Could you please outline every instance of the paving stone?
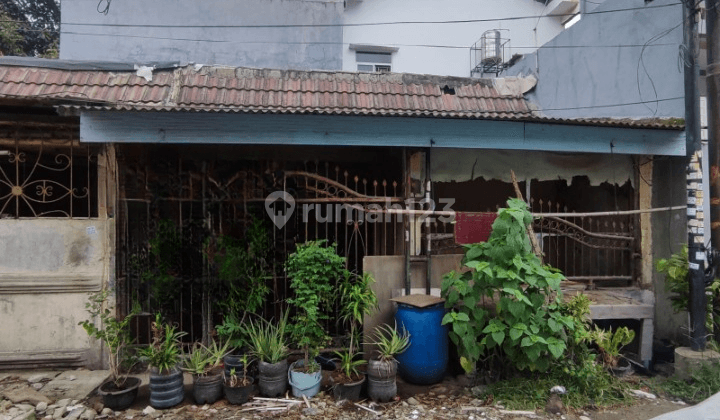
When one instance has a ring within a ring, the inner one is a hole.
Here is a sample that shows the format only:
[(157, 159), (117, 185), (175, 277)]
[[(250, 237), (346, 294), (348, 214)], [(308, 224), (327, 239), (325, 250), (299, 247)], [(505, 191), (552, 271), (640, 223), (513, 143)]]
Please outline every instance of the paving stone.
[(83, 400), (94, 390), (98, 387), (107, 379), (109, 374), (107, 370), (90, 371), (76, 370), (77, 371), (64, 372), (46, 384), (40, 391), (44, 395), (51, 399), (66, 398), (73, 400)]
[(3, 392), (4, 397), (9, 400), (16, 404), (23, 402), (31, 403), (34, 406), (41, 402), (44, 402), (48, 404), (52, 402), (49, 398), (30, 387), (26, 386), (19, 387), (21, 388), (8, 389)]

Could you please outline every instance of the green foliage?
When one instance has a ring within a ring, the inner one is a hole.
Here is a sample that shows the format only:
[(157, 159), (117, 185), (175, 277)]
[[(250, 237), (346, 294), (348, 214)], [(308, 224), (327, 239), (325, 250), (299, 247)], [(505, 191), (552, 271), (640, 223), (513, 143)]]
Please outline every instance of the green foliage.
[[(559, 285), (564, 276), (553, 268), (543, 265), (537, 256), (533, 254), (525, 226), (532, 222), (532, 216), (523, 200), (509, 199), (508, 208), (500, 209), (491, 234), (487, 242), (467, 245), (463, 265), (471, 270), (461, 273), (451, 272), (444, 276), (441, 292), (449, 311), (441, 321), (450, 327), (449, 337), (458, 349), (463, 367), (468, 371), (472, 369), (482, 356), (491, 353), (507, 360), (518, 370), (546, 371), (554, 360), (561, 359), (567, 350), (568, 333), (574, 334), (575, 326), (572, 317), (563, 313)], [(486, 299), (495, 299), (495, 313), (491, 314), (479, 304)]]
[(410, 335), (408, 331), (404, 329), (400, 332), (398, 331), (397, 326), (393, 327), (389, 325), (386, 324), (376, 327), (373, 337), (375, 341), (373, 344), (377, 346), (379, 355), (378, 359), (385, 362), (390, 362), (395, 360), (395, 356), (405, 351), (410, 346)]
[(720, 363), (715, 362), (701, 365), (698, 369), (691, 371), (689, 380), (673, 379), (669, 379), (660, 386), (665, 392), (690, 404), (695, 404), (700, 402), (720, 391)]
[(229, 345), (227, 342), (221, 347), (217, 342), (213, 341), (209, 346), (205, 346), (199, 343), (195, 343), (189, 355), (184, 358), (183, 369), (194, 375), (205, 375), (221, 365), (224, 356), (228, 354), (228, 349)]
[(258, 219), (253, 219), (245, 233), (243, 240), (239, 240), (229, 236), (221, 236), (217, 242), (217, 249), (212, 256), (216, 265), (219, 279), (221, 283), (218, 295), (226, 296), (218, 302), (218, 306), (224, 310), (226, 314), (222, 325), (216, 327), (219, 336), (230, 342), (233, 347), (240, 348), (246, 344), (247, 338), (242, 327), (243, 320), (248, 313), (256, 313), (260, 311), (270, 290), (265, 283), (269, 273), (268, 253), (271, 249), (267, 230), (262, 221)]
[[(673, 254), (669, 259), (661, 259), (657, 261), (656, 266), (658, 272), (665, 274), (666, 282), (665, 289), (673, 294), (670, 297), (671, 305), (676, 313), (680, 312), (687, 311), (689, 306), (689, 283), (688, 272), (689, 268), (688, 251), (687, 245), (684, 245), (679, 253)], [(706, 313), (706, 326), (709, 332), (716, 331), (720, 326), (720, 279), (715, 278), (712, 282), (706, 289), (707, 302)]]
[(11, 56), (23, 55), (22, 43), (24, 39), (20, 32), (20, 24), (11, 20), (10, 16), (9, 16), (0, 5), (0, 53), (3, 55), (13, 55)]
[(611, 328), (609, 331), (603, 330), (596, 326), (594, 331), (591, 332), (591, 336), (599, 348), (603, 358), (603, 363), (607, 366), (612, 367), (616, 366), (620, 355), (620, 351), (622, 347), (632, 342), (635, 336), (635, 332), (625, 327), (619, 327), (613, 332)]
[(349, 351), (347, 352), (335, 352), (339, 359), (340, 365), (340, 371), (349, 379), (360, 376), (361, 374), (358, 368), (367, 362), (362, 359), (356, 359), (357, 354), (358, 355), (362, 353), (353, 353)]
[(340, 320), (350, 322), (350, 338), (349, 353), (355, 353), (354, 345), (357, 341), (356, 334), (362, 324), (364, 316), (373, 313), (378, 307), (378, 302), (377, 297), (371, 286), (375, 280), (369, 273), (365, 273), (361, 276), (356, 276), (347, 271), (344, 272), (345, 280), (340, 286)]
[(498, 381), (490, 385), (485, 393), (492, 396), (494, 402), (503, 404), (507, 408), (513, 410), (533, 410), (544, 407), (550, 396), (550, 388), (561, 383), (567, 390), (567, 394), (561, 396), (564, 406), (572, 408), (580, 408), (610, 406), (615, 406), (619, 404), (626, 404), (632, 401), (627, 384), (613, 377), (601, 366), (589, 361), (580, 365), (573, 364), (566, 360), (561, 360), (557, 368), (541, 374), (527, 372), (511, 379)]
[(679, 253), (673, 254), (669, 259), (661, 259), (656, 262), (656, 268), (659, 273), (665, 274), (666, 280), (665, 286), (667, 291), (673, 293), (670, 297), (671, 304), (675, 312), (687, 311), (689, 299), (689, 287), (688, 274), (689, 266), (687, 245), (684, 245)]
[(224, 341), (229, 343), (232, 348), (242, 348), (248, 341), (244, 326), (243, 321), (239, 319), (236, 314), (230, 313), (224, 317), (223, 323), (215, 327), (218, 336)]
[(185, 332), (177, 331), (175, 327), (162, 322), (161, 314), (157, 313), (156, 318), (152, 325), (153, 340), (151, 344), (140, 351), (140, 355), (147, 358), (150, 366), (155, 368), (162, 374), (171, 372), (177, 365), (180, 359), (181, 354), (180, 339), (186, 334)]
[[(60, 2), (56, 0), (35, 0), (31, 1), (17, 0), (0, 0), (0, 10), (4, 11), (0, 19), (0, 26), (7, 29), (7, 33), (3, 34), (4, 29), (0, 29), (0, 52), (7, 55), (16, 55), (33, 57), (49, 55), (54, 45), (56, 49), (59, 40), (60, 18)], [(11, 44), (12, 48), (7, 49), (8, 45), (3, 40), (4, 35), (14, 39)], [(3, 23), (12, 23), (7, 27)]]
[(339, 281), (346, 278), (345, 258), (339, 256), (336, 251), (335, 245), (327, 247), (322, 245), (327, 241), (319, 240), (297, 245), (296, 252), (290, 255), (286, 261), (285, 268), (288, 276), (292, 279), (290, 285), (294, 292), (294, 296), (287, 301), (297, 309), (292, 324), (291, 333), (294, 341), (305, 353), (305, 366), (312, 372), (318, 370), (319, 366), (310, 357), (316, 356), (319, 348), (327, 343), (329, 338), (321, 323), (328, 318), (327, 314), (332, 300), (333, 282)]
[[(125, 347), (133, 342), (129, 330), (129, 324), (132, 318), (140, 312), (139, 305), (133, 305), (132, 311), (125, 317), (119, 321), (113, 314), (112, 308), (106, 306), (110, 291), (106, 289), (90, 296), (89, 300), (86, 304), (86, 309), (91, 318), (77, 324), (82, 326), (89, 336), (102, 341), (108, 348), (108, 362), (111, 378), (117, 388), (122, 388), (127, 376), (119, 374), (123, 363), (129, 358)], [(97, 318), (101, 321), (98, 327), (93, 320)]]
[(287, 330), (287, 312), (276, 325), (262, 319), (255, 321), (250, 320), (245, 326), (246, 332), (250, 342), (251, 354), (259, 360), (268, 363), (276, 363), (285, 359), (288, 355)]

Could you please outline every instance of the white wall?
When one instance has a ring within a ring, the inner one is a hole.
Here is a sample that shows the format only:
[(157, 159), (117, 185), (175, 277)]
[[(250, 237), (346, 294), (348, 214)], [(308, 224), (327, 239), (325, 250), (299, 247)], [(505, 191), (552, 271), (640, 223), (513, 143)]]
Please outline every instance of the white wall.
[[(562, 31), (563, 26), (560, 18), (549, 17), (507, 21), (438, 24), (415, 24), (368, 26), (346, 26), (343, 30), (343, 71), (357, 71), (355, 51), (349, 49), (349, 44), (367, 44), (400, 48), (393, 55), (391, 71), (464, 77), (470, 77), (470, 48), (487, 29), (509, 29), (501, 34), (510, 39), (511, 48), (509, 56), (515, 53), (530, 53)], [(483, 19), (498, 19), (522, 16), (539, 16), (545, 11), (543, 4), (534, 0), (447, 0), (440, 2), (436, 0), (365, 0), (348, 3), (344, 15), (344, 24), (402, 21), (449, 21)], [(409, 45), (433, 45), (456, 46), (461, 48), (434, 48)]]

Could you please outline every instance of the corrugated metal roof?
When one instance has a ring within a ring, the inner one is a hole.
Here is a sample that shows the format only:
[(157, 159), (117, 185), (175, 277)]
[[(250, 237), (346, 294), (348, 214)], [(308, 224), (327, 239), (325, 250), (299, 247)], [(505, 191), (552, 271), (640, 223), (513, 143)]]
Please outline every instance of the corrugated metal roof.
[(0, 98), (32, 100), (81, 109), (115, 110), (270, 113), (455, 118), (536, 121), (566, 124), (611, 125), (616, 126), (658, 128), (679, 128), (683, 126), (656, 120), (639, 122), (631, 120), (589, 119), (567, 120), (544, 118), (532, 109), (521, 93), (503, 86), (501, 94), (492, 79), (478, 79), (395, 73), (380, 74), (340, 72), (280, 70), (206, 66), (188, 66), (180, 68), (156, 70), (149, 81), (133, 72), (98, 70), (71, 70), (41, 67), (5, 65), (0, 61)]

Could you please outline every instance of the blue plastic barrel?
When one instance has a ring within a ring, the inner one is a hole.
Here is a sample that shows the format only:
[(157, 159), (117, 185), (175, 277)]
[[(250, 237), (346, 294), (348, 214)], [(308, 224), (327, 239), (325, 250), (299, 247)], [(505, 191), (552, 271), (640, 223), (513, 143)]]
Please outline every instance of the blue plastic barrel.
[(441, 381), (445, 373), (448, 362), (448, 327), (440, 324), (445, 313), (444, 304), (440, 303), (435, 305), (421, 308), (404, 304), (398, 303), (395, 318), (399, 329), (403, 328), (410, 333), (410, 346), (406, 351), (396, 356), (399, 363), (398, 370), (402, 378), (409, 382), (417, 384), (432, 384)]

